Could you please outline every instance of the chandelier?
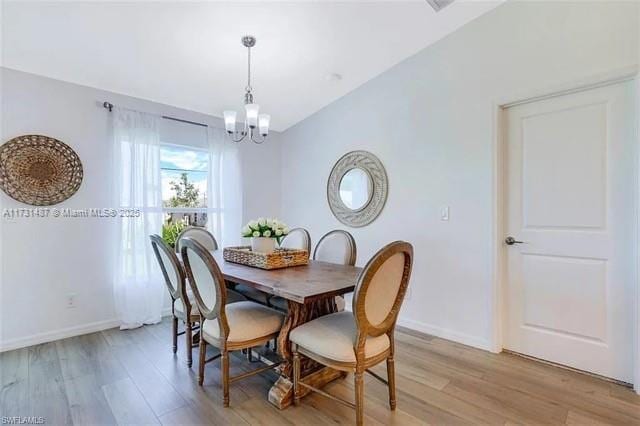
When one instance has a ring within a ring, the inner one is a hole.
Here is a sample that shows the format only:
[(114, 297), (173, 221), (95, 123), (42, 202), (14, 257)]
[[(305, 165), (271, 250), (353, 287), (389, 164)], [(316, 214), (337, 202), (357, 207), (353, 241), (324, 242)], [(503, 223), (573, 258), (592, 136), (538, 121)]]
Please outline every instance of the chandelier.
[(254, 102), (251, 84), (251, 49), (256, 43), (256, 38), (247, 34), (241, 40), (242, 44), (248, 49), (248, 72), (247, 85), (245, 89), (244, 104), (245, 102), (245, 121), (241, 130), (237, 130), (236, 126), (237, 112), (228, 110), (223, 112), (225, 124), (225, 128), (228, 134), (234, 142), (239, 142), (249, 135), (250, 139), (255, 143), (260, 144), (265, 141), (269, 131), (270, 115), (266, 114), (259, 114), (259, 105)]

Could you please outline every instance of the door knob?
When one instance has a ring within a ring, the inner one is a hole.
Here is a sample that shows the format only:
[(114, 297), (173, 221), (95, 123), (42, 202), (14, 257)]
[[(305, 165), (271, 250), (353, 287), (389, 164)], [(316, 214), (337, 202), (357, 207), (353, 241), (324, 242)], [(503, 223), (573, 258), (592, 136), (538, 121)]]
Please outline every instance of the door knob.
[(505, 243), (508, 245), (520, 244), (525, 243), (522, 241), (518, 241), (513, 238), (513, 237), (510, 236), (505, 239)]

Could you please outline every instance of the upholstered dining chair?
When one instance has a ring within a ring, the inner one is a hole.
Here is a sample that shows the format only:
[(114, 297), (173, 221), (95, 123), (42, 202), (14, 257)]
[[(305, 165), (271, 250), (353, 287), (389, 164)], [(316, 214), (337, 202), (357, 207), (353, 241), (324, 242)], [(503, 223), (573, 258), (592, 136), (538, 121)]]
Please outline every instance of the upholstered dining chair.
[[(396, 241), (382, 248), (367, 264), (358, 279), (352, 304), (353, 313), (345, 311), (323, 316), (302, 325), (292, 330), (290, 334), (293, 355), (294, 403), (299, 405), (302, 386), (346, 405), (356, 409), (356, 425), (363, 425), (364, 409), (364, 385), (363, 376), (366, 371), (388, 386), (390, 410), (395, 410), (396, 406), (394, 359), (394, 331), (399, 311), (409, 283), (412, 268), (413, 248), (408, 242)], [(300, 359), (301, 355), (338, 370), (355, 373), (355, 403), (345, 401), (307, 384), (300, 380)], [(386, 360), (387, 367), (387, 380), (368, 369)]]
[[(197, 306), (193, 305), (189, 297), (189, 293), (185, 284), (185, 274), (183, 269), (174, 250), (158, 235), (150, 235), (152, 248), (159, 265), (172, 301), (172, 318), (173, 354), (177, 352), (178, 336), (184, 334), (186, 338), (186, 345), (187, 363), (190, 368), (192, 364), (193, 331), (195, 327), (200, 321), (200, 315)], [(185, 330), (178, 333), (178, 324), (180, 320), (185, 326)]]
[[(342, 230), (333, 230), (321, 237), (316, 246), (313, 253), (313, 260), (352, 266), (355, 265), (357, 254), (356, 243), (354, 238), (349, 232)], [(288, 309), (288, 302), (283, 297), (275, 296), (269, 299), (270, 305), (284, 311)], [(341, 296), (336, 296), (335, 300), (339, 311), (343, 311), (345, 307), (345, 299)]]
[(206, 248), (211, 251), (214, 251), (218, 249), (218, 244), (214, 236), (206, 229), (202, 227), (189, 226), (180, 232), (176, 240), (176, 250), (179, 254), (180, 250), (180, 241), (184, 238), (189, 237), (194, 239), (200, 243)]
[(299, 227), (291, 229), (282, 241), (280, 245), (281, 247), (285, 248), (302, 249), (306, 250), (311, 256), (311, 238), (309, 232), (303, 228)]
[[(206, 228), (191, 226), (182, 230), (176, 239), (176, 252), (180, 253), (180, 244), (183, 239), (187, 237), (194, 239), (204, 246), (207, 250), (212, 251), (218, 250), (219, 247), (216, 238)], [(229, 288), (227, 296), (227, 303), (234, 303), (232, 302), (247, 300), (247, 298), (239, 292)], [(228, 282), (228, 286), (234, 287), (234, 284)], [(187, 290), (188, 294), (189, 290)]]
[[(305, 228), (295, 228), (290, 230), (289, 234), (282, 240), (281, 247), (304, 249), (310, 254), (311, 241), (309, 233)], [(235, 285), (235, 290), (250, 300), (266, 305), (269, 305), (270, 297), (271, 296), (250, 286), (242, 284)]]
[[(285, 316), (275, 310), (251, 301), (244, 301), (226, 305), (227, 290), (223, 276), (218, 265), (210, 252), (196, 240), (187, 237), (182, 241), (181, 254), (189, 284), (202, 317), (198, 382), (201, 386), (204, 380), (205, 364), (221, 357), (221, 365), (224, 407), (229, 406), (229, 384), (235, 381), (277, 367), (280, 363), (264, 366), (234, 377), (229, 376), (229, 352), (261, 346), (278, 336)], [(206, 350), (207, 344), (217, 347), (221, 353), (206, 360)]]

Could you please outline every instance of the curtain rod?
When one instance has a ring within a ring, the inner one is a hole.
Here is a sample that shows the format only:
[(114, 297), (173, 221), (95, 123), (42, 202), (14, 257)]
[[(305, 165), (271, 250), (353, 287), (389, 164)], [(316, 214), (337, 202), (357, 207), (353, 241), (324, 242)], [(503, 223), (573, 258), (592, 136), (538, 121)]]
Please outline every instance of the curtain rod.
[[(169, 116), (161, 115), (161, 118), (174, 121), (185, 123), (198, 126), (205, 127), (209, 127), (207, 124), (186, 120)], [(103, 102), (103, 107), (109, 111), (111, 113), (114, 107), (115, 106), (111, 103), (107, 101)]]

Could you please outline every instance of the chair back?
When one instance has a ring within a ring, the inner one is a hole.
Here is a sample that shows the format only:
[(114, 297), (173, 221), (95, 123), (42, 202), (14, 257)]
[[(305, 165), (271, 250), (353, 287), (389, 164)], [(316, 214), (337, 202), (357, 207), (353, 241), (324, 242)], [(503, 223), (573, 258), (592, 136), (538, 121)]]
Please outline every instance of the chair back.
[(359, 332), (358, 343), (363, 345), (367, 335), (378, 336), (392, 331), (395, 326), (398, 314), (408, 286), (412, 268), (413, 254), (413, 246), (405, 241), (396, 241), (385, 246), (374, 255), (364, 268), (358, 280), (354, 294), (352, 307), (357, 327)]
[(202, 227), (190, 226), (181, 231), (176, 240), (176, 251), (180, 253), (180, 243), (182, 239), (188, 237), (193, 239), (197, 241), (209, 251), (214, 251), (218, 249), (218, 245), (215, 238), (209, 231)]
[(186, 237), (182, 240), (181, 247), (181, 254), (188, 281), (201, 314), (207, 320), (219, 319), (221, 330), (221, 336), (228, 336), (228, 326), (225, 313), (226, 293), (226, 288), (224, 278), (217, 263), (208, 249), (193, 238)]
[(184, 288), (185, 278), (184, 272), (175, 253), (167, 243), (158, 235), (155, 234), (150, 236), (152, 248), (161, 270), (168, 290), (173, 300), (179, 299)]
[(311, 240), (309, 232), (303, 228), (295, 228), (290, 230), (283, 240), (280, 246), (284, 248), (300, 249), (307, 250), (308, 253), (311, 254)]
[(346, 265), (355, 265), (357, 252), (355, 240), (349, 232), (342, 230), (333, 230), (324, 235), (318, 242), (315, 248), (313, 255), (314, 260)]
[(187, 295), (187, 289), (185, 283), (185, 273), (174, 250), (158, 235), (150, 235), (152, 248), (161, 270), (164, 280), (173, 302), (181, 303), (184, 307), (183, 310), (188, 317), (191, 312), (191, 303)]

